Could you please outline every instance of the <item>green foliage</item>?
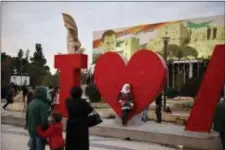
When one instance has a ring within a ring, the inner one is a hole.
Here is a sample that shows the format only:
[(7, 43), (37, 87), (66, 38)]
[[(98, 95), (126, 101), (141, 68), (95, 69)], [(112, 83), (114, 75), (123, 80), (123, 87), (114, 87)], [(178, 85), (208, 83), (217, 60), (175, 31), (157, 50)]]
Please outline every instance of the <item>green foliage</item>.
[[(185, 45), (185, 44), (181, 46), (179, 46), (175, 44), (171, 44), (169, 45), (168, 46), (168, 57), (171, 59), (185, 59), (183, 58), (187, 59), (186, 58), (196, 59), (198, 56), (198, 52), (195, 48)], [(188, 41), (185, 43), (188, 44)]]
[(192, 47), (188, 46), (185, 46), (181, 49), (183, 57), (186, 58), (189, 56), (195, 58), (199, 57), (198, 56), (198, 53), (196, 49)]
[(43, 52), (42, 47), (40, 43), (37, 43), (35, 46), (35, 51), (33, 55), (30, 60), (31, 60), (31, 65), (29, 65), (29, 73), (32, 78), (32, 84), (37, 86), (40, 85), (41, 85), (42, 81), (47, 73), (49, 73), (49, 68), (50, 67), (46, 66), (47, 60), (46, 60), (44, 55)]
[(89, 97), (90, 101), (94, 103), (95, 102), (100, 102), (101, 100), (101, 96), (95, 84), (90, 84), (86, 87), (85, 91), (85, 95)]
[(10, 76), (12, 75), (11, 62), (11, 57), (5, 53), (1, 53), (1, 88), (7, 88), (9, 84), (10, 80)]
[(19, 58), (17, 59), (22, 59), (24, 55), (24, 51), (21, 49), (20, 49), (17, 56)]
[(49, 73), (47, 73), (44, 77), (42, 83), (42, 85), (47, 86), (52, 85), (50, 86), (57, 87), (59, 86), (59, 79), (57, 74), (52, 75)]
[(179, 93), (177, 88), (167, 88), (166, 93), (167, 98), (173, 98), (178, 96), (178, 92)]
[(175, 58), (180, 59), (182, 57), (182, 53), (181, 48), (180, 46), (174, 44), (170, 44), (169, 46), (168, 44), (168, 57), (171, 58)]
[(51, 85), (58, 85), (58, 79), (57, 75), (51, 75), (49, 66), (46, 65), (47, 61), (43, 53), (42, 47), (40, 43), (35, 44), (35, 51), (29, 62), (29, 56), (30, 52), (28, 49), (25, 53), (25, 57), (23, 49), (19, 49), (17, 56), (18, 57), (12, 57), (8, 55), (5, 53), (1, 53), (1, 74), (2, 78), (1, 79), (2, 83), (2, 87), (6, 87), (9, 85), (10, 81), (10, 76), (14, 74), (13, 70), (16, 69), (17, 75), (26, 75), (30, 76), (31, 81), (31, 85), (36, 86), (41, 85), (43, 82), (47, 84), (48, 83), (54, 83)]

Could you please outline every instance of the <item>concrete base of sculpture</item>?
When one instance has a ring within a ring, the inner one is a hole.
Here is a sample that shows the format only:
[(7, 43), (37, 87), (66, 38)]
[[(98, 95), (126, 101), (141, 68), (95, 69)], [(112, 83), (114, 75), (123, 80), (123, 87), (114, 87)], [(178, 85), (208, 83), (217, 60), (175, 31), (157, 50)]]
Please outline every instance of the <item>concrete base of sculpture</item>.
[[(139, 114), (138, 114), (131, 118), (128, 122), (127, 126), (140, 126), (145, 122), (142, 122), (141, 117), (142, 117), (142, 113), (141, 113)], [(120, 118), (117, 116), (116, 116), (114, 120), (115, 124), (121, 126), (122, 126), (122, 122)]]

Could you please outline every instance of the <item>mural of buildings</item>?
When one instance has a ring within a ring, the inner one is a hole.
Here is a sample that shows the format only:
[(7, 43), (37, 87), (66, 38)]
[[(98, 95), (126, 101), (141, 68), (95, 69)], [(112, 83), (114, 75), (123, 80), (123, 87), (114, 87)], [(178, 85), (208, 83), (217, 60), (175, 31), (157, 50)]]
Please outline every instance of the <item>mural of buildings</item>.
[[(168, 53), (168, 59), (177, 60), (204, 59), (208, 59), (211, 55), (216, 44), (225, 44), (225, 15), (221, 15), (217, 16), (203, 18), (184, 20), (178, 21), (166, 22), (154, 24), (141, 25), (133, 27), (110, 29), (115, 32), (116, 37), (114, 42), (116, 43), (114, 48), (109, 51), (115, 51), (121, 54), (125, 58), (129, 60), (132, 55), (139, 49), (144, 48), (154, 51), (162, 55), (164, 47), (163, 38), (168, 37), (169, 38)], [(93, 61), (95, 62), (99, 55), (105, 52), (103, 49), (103, 40), (102, 36), (107, 30), (101, 31), (94, 31), (93, 36)]]

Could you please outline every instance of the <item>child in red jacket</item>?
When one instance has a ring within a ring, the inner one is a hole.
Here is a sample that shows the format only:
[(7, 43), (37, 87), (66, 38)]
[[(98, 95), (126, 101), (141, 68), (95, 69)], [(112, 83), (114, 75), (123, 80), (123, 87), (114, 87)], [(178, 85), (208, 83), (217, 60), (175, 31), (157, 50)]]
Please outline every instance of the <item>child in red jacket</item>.
[(37, 128), (37, 132), (40, 137), (44, 138), (48, 138), (48, 143), (51, 150), (63, 150), (64, 148), (63, 130), (63, 126), (61, 120), (62, 122), (62, 115), (58, 113), (53, 113), (52, 116), (52, 122), (49, 126), (47, 130), (43, 131), (42, 130), (41, 126), (38, 126)]

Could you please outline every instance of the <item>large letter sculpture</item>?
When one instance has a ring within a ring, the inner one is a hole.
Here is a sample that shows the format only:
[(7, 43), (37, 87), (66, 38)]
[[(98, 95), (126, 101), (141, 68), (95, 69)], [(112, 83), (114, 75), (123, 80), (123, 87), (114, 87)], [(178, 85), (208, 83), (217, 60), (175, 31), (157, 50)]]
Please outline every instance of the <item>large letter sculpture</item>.
[(72, 17), (72, 16), (69, 15), (64, 13), (61, 15), (63, 16), (64, 24), (67, 30), (67, 50), (68, 54), (64, 55), (56, 55), (55, 58), (55, 68), (58, 68), (60, 71), (60, 104), (55, 106), (54, 110), (60, 112), (64, 115), (62, 116), (67, 116), (67, 113), (65, 105), (65, 101), (70, 95), (69, 90), (75, 85), (80, 86), (80, 82), (81, 68), (87, 68), (87, 64), (88, 60), (87, 59), (87, 55), (81, 54), (84, 52), (84, 48), (81, 48), (81, 44), (79, 39), (78, 36), (78, 29), (76, 23)]
[(67, 113), (65, 105), (65, 101), (70, 95), (70, 89), (75, 85), (80, 86), (80, 82), (81, 78), (80, 79), (81, 72), (81, 68), (87, 68), (87, 55), (81, 54), (68, 54), (64, 55), (56, 55), (55, 58), (55, 68), (58, 68), (60, 71), (60, 103), (55, 109), (63, 114), (63, 116), (67, 116)]
[[(164, 61), (153, 52), (146, 50), (141, 50), (134, 54), (132, 58), (126, 66), (121, 58), (118, 54), (111, 52), (104, 54), (98, 60), (95, 69), (95, 81), (101, 93), (105, 99), (118, 114), (121, 117), (120, 107), (116, 99), (116, 97), (119, 92), (122, 85), (126, 82), (131, 83), (136, 107), (130, 116), (130, 119), (134, 114), (142, 111), (145, 107), (147, 105), (153, 101), (154, 99), (163, 88), (165, 84), (167, 76), (167, 70)], [(187, 124), (186, 129), (187, 130), (202, 132), (207, 132), (211, 129), (212, 121), (212, 115), (216, 104), (218, 100), (224, 84), (225, 76), (225, 45), (218, 45), (215, 49), (209, 64), (203, 80), (196, 98), (196, 101)], [(70, 55), (59, 55), (55, 56), (55, 67), (60, 69), (60, 85), (61, 89), (60, 94), (60, 103), (58, 110), (66, 116), (65, 100), (69, 95), (70, 88), (74, 85), (80, 85), (80, 68), (87, 68), (87, 56), (82, 54), (74, 54)]]
[[(217, 46), (216, 46), (211, 59), (208, 65), (206, 72), (205, 72), (203, 80), (196, 98), (195, 103), (188, 121), (186, 126), (186, 130), (202, 132), (206, 132), (210, 131), (212, 123), (213, 117), (213, 112), (216, 105), (221, 96), (221, 92), (223, 88), (225, 80), (225, 46), (223, 45), (219, 45)], [(221, 115), (225, 115), (225, 114), (221, 114)]]

